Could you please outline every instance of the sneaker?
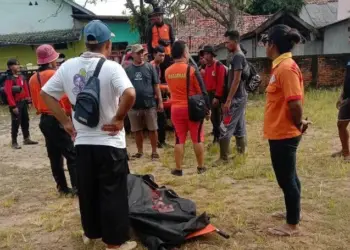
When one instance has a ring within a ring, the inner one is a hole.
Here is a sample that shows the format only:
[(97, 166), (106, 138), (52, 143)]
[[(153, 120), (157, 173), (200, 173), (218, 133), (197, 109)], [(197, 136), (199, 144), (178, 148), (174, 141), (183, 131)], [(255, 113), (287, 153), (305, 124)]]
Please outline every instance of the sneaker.
[(12, 143), (12, 148), (18, 150), (16, 149), (21, 149), (21, 148), (17, 142), (13, 142), (15, 143)]
[(183, 171), (181, 170), (175, 169), (174, 168), (171, 172), (172, 175), (179, 176), (183, 176)]
[(197, 172), (198, 174), (202, 174), (206, 172), (207, 170), (207, 168), (205, 167), (197, 167)]
[(118, 248), (106, 248), (106, 250), (116, 250), (114, 249), (123, 250), (131, 250), (136, 248), (137, 247), (137, 243), (134, 241), (129, 241), (123, 244)]
[(82, 238), (84, 245), (88, 245), (92, 243), (93, 241), (93, 240), (89, 238), (82, 232)]
[(35, 141), (34, 141), (29, 138), (25, 139), (23, 143), (25, 144), (23, 145), (36, 145), (39, 143)]

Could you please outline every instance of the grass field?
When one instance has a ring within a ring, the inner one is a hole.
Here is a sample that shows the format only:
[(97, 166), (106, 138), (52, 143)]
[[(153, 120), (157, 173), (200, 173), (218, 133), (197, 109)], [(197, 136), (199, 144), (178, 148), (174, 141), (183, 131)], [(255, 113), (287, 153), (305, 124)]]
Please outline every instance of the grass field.
[[(236, 157), (232, 164), (211, 169), (206, 174), (199, 176), (195, 173), (196, 165), (191, 145), (187, 143), (183, 177), (172, 177), (169, 172), (175, 166), (172, 150), (161, 151), (161, 162), (151, 162), (148, 156), (142, 160), (131, 162), (130, 166), (133, 173), (154, 175), (158, 183), (172, 188), (180, 195), (195, 201), (199, 212), (207, 212), (211, 217), (212, 223), (230, 234), (231, 238), (226, 240), (214, 234), (188, 243), (181, 248), (190, 250), (241, 249), (271, 249), (275, 250), (288, 249), (349, 249), (350, 239), (350, 164), (343, 163), (340, 159), (331, 159), (330, 154), (341, 147), (337, 135), (335, 103), (338, 97), (339, 90), (314, 90), (307, 92), (305, 104), (305, 115), (314, 123), (303, 139), (298, 154), (298, 170), (302, 185), (302, 200), (303, 220), (301, 224), (303, 235), (299, 237), (280, 238), (267, 235), (266, 230), (282, 222), (270, 218), (271, 212), (284, 210), (283, 196), (277, 185), (271, 166), (267, 142), (262, 139), (262, 129), (264, 96), (251, 97), (248, 107), (247, 114), (249, 153), (246, 158)], [(0, 142), (2, 146), (0, 154), (0, 249), (104, 249), (100, 242), (95, 245), (86, 247), (81, 243), (79, 214), (77, 200), (58, 197), (50, 172), (43, 141), (38, 130), (34, 128), (33, 137), (40, 140), (40, 146), (13, 152), (9, 147), (9, 139), (7, 135), (9, 120), (6, 116), (7, 112), (3, 110), (0, 119)], [(217, 158), (219, 149), (214, 147), (206, 151), (207, 166)], [(133, 153), (135, 149), (133, 138), (128, 138), (129, 152)], [(32, 120), (32, 127), (37, 126), (38, 118)], [(211, 127), (206, 124), (207, 133)]]

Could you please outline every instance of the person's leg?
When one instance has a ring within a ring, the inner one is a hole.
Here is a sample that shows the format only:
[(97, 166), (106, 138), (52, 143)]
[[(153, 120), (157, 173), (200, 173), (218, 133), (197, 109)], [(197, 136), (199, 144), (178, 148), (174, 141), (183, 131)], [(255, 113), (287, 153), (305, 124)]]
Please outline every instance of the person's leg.
[(24, 145), (35, 145), (39, 143), (37, 141), (33, 141), (30, 137), (29, 126), (29, 122), (30, 120), (28, 110), (28, 105), (26, 101), (24, 101), (20, 104), (22, 105), (21, 110), (22, 110), (21, 115), (21, 128), (23, 135), (24, 141)]
[(144, 117), (147, 128), (149, 132), (149, 136), (152, 149), (152, 159), (156, 159), (160, 157), (159, 156), (157, 152), (158, 132), (157, 134), (158, 127), (157, 118), (157, 112), (155, 108), (153, 108), (145, 110), (145, 115)]
[(195, 122), (189, 121), (189, 128), (194, 150), (196, 156), (198, 172), (202, 172), (201, 173), (205, 171), (204, 162), (204, 132), (203, 123), (204, 121), (199, 122)]
[(247, 143), (246, 130), (245, 111), (245, 106), (242, 106), (241, 108), (241, 112), (234, 134), (236, 141), (236, 149), (238, 154), (245, 154), (246, 152)]
[(166, 139), (166, 133), (165, 129), (166, 123), (166, 115), (164, 110), (163, 112), (159, 112), (157, 113), (158, 129), (158, 147), (161, 148), (165, 145)]
[(12, 146), (14, 149), (18, 149), (22, 148), (18, 145), (17, 136), (18, 138), (18, 132), (20, 124), (20, 114), (15, 114), (10, 107), (11, 121), (11, 132)]
[(102, 237), (101, 221), (100, 214), (101, 214), (100, 209), (99, 184), (99, 180), (98, 176), (99, 172), (98, 166), (94, 157), (95, 148), (99, 146), (85, 145), (76, 145), (77, 165), (77, 180), (79, 196), (79, 203), (81, 218), (82, 225), (85, 236), (90, 239), (97, 239)]
[(138, 152), (134, 155), (132, 156), (135, 158), (141, 158), (143, 155), (143, 128), (144, 128), (142, 119), (144, 112), (143, 110), (130, 110), (128, 114), (128, 115), (130, 122), (131, 127), (131, 131), (135, 133), (135, 139)]
[(171, 113), (171, 119), (174, 126), (175, 134), (175, 145), (174, 152), (176, 167), (177, 168), (171, 171), (172, 175), (182, 176), (182, 166), (184, 155), (184, 145), (186, 141), (187, 133), (189, 129), (188, 126), (188, 113), (187, 108), (172, 108)]
[(296, 174), (296, 153), (301, 137), (297, 137), (291, 139), (275, 141), (269, 141), (272, 164), (273, 166), (277, 181), (284, 194), (287, 213), (287, 225), (284, 229), (296, 230), (300, 220), (300, 182)]
[(125, 243), (130, 239), (129, 232), (130, 227), (129, 216), (128, 194), (127, 185), (127, 178), (129, 171), (126, 149), (120, 149), (112, 147), (100, 146), (95, 150), (94, 155), (97, 160), (98, 174), (97, 178), (99, 179), (99, 202), (102, 231), (102, 241), (107, 244), (109, 248), (115, 248)]
[(242, 109), (244, 109), (245, 104), (243, 99), (233, 99), (229, 112), (223, 116), (223, 121), (221, 122), (220, 129), (220, 158), (218, 162), (214, 165), (219, 165), (221, 161), (227, 162), (229, 160), (230, 148), (230, 141), (233, 135), (236, 130), (237, 125), (242, 115)]
[(68, 194), (69, 192), (65, 175), (63, 165), (62, 153), (58, 143), (60, 141), (58, 130), (58, 125), (54, 124), (53, 121), (56, 118), (46, 115), (42, 115), (40, 121), (40, 128), (45, 138), (46, 146), (49, 160), (50, 160), (51, 171), (57, 185), (57, 188), (59, 192), (64, 194)]
[(61, 151), (67, 162), (67, 167), (69, 172), (71, 184), (72, 188), (76, 190), (77, 188), (77, 172), (76, 167), (77, 169), (76, 162), (76, 154), (73, 142), (69, 134), (67, 134), (65, 130), (59, 127), (58, 136), (59, 136), (60, 144)]
[(349, 133), (347, 129), (348, 125), (349, 125), (349, 121), (338, 121), (337, 125), (338, 127), (339, 137), (341, 142), (342, 148), (342, 156), (347, 157), (349, 157), (350, 156), (349, 145)]

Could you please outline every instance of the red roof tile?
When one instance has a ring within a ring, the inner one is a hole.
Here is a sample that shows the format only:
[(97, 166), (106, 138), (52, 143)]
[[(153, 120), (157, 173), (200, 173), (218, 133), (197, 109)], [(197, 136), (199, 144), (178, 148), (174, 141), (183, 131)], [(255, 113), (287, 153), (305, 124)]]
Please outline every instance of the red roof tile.
[[(211, 18), (206, 18), (201, 15), (198, 11), (194, 10), (188, 10), (186, 13), (186, 23), (184, 24), (178, 23), (175, 17), (173, 23), (176, 33), (177, 39), (186, 41), (189, 46), (191, 53), (199, 52), (198, 51), (200, 47), (206, 44), (214, 45), (219, 45), (225, 41), (224, 35), (226, 28), (221, 25), (215, 20)], [(255, 29), (267, 20), (270, 16), (260, 16), (242, 15), (238, 20), (237, 27), (241, 35), (245, 34)]]
[(305, 3), (308, 4), (324, 4), (332, 2), (338, 2), (338, 0), (305, 0)]

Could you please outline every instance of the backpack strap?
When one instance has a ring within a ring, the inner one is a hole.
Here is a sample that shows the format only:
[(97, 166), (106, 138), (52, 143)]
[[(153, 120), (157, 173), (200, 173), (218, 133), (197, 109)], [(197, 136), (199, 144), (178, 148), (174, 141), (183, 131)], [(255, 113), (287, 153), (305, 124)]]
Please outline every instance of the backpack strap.
[(187, 99), (189, 99), (189, 94), (190, 90), (189, 92), (190, 82), (190, 71), (191, 67), (188, 63), (186, 74), (186, 81), (187, 95)]
[(38, 82), (40, 86), (40, 88), (42, 88), (42, 84), (40, 75), (39, 71), (36, 73)]
[(103, 65), (106, 60), (105, 58), (100, 58), (100, 60), (99, 60), (94, 72), (93, 76), (97, 78), (98, 78), (100, 72)]

